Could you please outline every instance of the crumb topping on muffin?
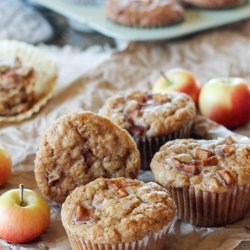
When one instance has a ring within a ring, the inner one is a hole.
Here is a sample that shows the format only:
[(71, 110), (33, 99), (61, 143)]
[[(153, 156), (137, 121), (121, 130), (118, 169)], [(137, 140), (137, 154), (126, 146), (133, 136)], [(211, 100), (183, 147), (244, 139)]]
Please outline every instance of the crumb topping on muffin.
[(238, 144), (230, 137), (226, 139), (214, 140), (204, 140), (184, 139), (176, 140), (166, 143), (154, 157), (151, 163), (151, 168), (156, 180), (165, 187), (170, 187), (181, 188), (191, 186), (205, 191), (222, 193), (227, 191), (230, 186), (235, 185), (239, 185), (250, 184), (250, 145)]
[(12, 116), (23, 112), (28, 110), (33, 104), (35, 100), (35, 76), (34, 71), (32, 67), (28, 67), (22, 64), (21, 60), (17, 57), (13, 65), (3, 62), (0, 63), (0, 96), (1, 94), (0, 103), (0, 116)]
[(57, 120), (47, 131), (43, 137), (40, 146), (35, 162), (35, 175), (39, 187), (46, 196), (59, 203), (62, 203), (70, 192), (74, 190), (77, 186), (83, 185), (101, 176), (106, 177), (123, 177), (136, 178), (140, 167), (140, 156), (135, 143), (129, 134), (124, 130), (120, 128), (105, 118), (90, 112), (83, 112), (81, 113), (74, 113), (63, 117)]
[(65, 227), (73, 234), (80, 235), (85, 239), (97, 243), (108, 243), (129, 242), (143, 238), (148, 233), (153, 232), (157, 232), (172, 221), (176, 213), (176, 208), (172, 199), (164, 188), (155, 183), (145, 183), (141, 181), (122, 178), (108, 179), (100, 178), (84, 186), (80, 187), (73, 191), (63, 204), (62, 211), (62, 220)]
[(140, 136), (147, 136), (151, 137), (158, 136), (163, 136), (169, 133), (176, 131), (184, 126), (188, 123), (193, 121), (196, 114), (196, 109), (194, 104), (190, 97), (181, 93), (155, 94), (148, 92), (133, 91), (131, 92), (118, 94), (109, 98), (101, 109), (100, 114), (104, 115), (123, 128), (129, 131), (131, 135)]

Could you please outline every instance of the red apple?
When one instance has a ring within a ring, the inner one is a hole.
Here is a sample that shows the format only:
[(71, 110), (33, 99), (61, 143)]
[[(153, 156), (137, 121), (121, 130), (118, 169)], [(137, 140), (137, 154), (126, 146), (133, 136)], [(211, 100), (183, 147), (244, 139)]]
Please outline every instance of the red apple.
[(2, 147), (0, 145), (0, 187), (4, 185), (7, 181), (9, 178), (11, 174), (11, 170), (12, 164), (11, 159), (9, 155), (6, 150)]
[(14, 189), (6, 192), (0, 196), (0, 238), (8, 242), (13, 243), (24, 243), (32, 240), (36, 238), (41, 234), (47, 230), (50, 220), (50, 210), (48, 205), (44, 199), (40, 195), (33, 191), (28, 189), (23, 189), (22, 184), (20, 189)]
[(198, 99), (200, 90), (200, 86), (195, 76), (190, 72), (184, 69), (180, 68), (175, 68), (163, 73), (162, 71), (161, 75), (162, 76), (158, 79), (153, 87), (153, 91), (156, 92), (167, 93), (165, 92), (177, 91), (185, 93), (191, 97), (196, 104), (198, 103)]
[(241, 78), (236, 77), (228, 78), (215, 78), (206, 83), (202, 89), (200, 94), (199, 101), (199, 105), (201, 114), (229, 128), (234, 128), (244, 124), (245, 123), (250, 120), (250, 91), (249, 84), (245, 80)]

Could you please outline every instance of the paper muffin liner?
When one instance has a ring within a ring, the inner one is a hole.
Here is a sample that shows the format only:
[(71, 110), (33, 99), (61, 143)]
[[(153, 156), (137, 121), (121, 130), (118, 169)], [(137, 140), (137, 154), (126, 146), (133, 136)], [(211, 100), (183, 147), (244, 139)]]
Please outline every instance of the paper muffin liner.
[(243, 217), (245, 213), (250, 207), (250, 184), (246, 185), (236, 186), (231, 187), (227, 192), (223, 193), (211, 193), (206, 191), (196, 190), (192, 187), (188, 188), (167, 188), (176, 203), (177, 207), (178, 218), (186, 222), (196, 225), (205, 227), (216, 226), (223, 226), (235, 222), (239, 220)]
[(0, 124), (4, 123), (15, 122), (19, 122), (25, 119), (29, 118), (35, 113), (39, 112), (42, 107), (47, 103), (52, 96), (54, 87), (56, 83), (58, 72), (57, 65), (42, 52), (42, 51), (35, 47), (21, 42), (6, 40), (2, 40), (0, 43), (0, 61), (14, 61), (18, 57), (23, 65), (29, 66), (33, 68), (35, 72), (35, 102), (32, 107), (28, 110), (19, 114), (12, 116), (0, 116)]
[(164, 245), (166, 238), (168, 232), (171, 225), (171, 223), (163, 227), (159, 232), (155, 233), (150, 233), (143, 237), (143, 239), (131, 242), (126, 243), (108, 244), (99, 244), (93, 243), (90, 241), (86, 241), (82, 238), (76, 235), (74, 235), (67, 230), (66, 230), (71, 246), (72, 250), (161, 250)]
[(134, 139), (136, 143), (141, 156), (141, 169), (144, 170), (150, 170), (150, 163), (155, 153), (159, 151), (160, 147), (166, 143), (167, 142), (175, 139), (190, 138), (193, 122), (190, 122), (184, 126), (180, 129), (174, 132), (164, 136), (152, 137), (143, 137), (133, 136), (133, 140)]

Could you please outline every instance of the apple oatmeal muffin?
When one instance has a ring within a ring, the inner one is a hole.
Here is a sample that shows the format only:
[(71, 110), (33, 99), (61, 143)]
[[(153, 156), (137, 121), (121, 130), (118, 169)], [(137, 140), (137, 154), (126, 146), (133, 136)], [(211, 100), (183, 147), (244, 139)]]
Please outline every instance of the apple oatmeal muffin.
[(31, 117), (34, 113), (38, 112), (48, 101), (52, 96), (57, 77), (57, 65), (39, 49), (31, 45), (16, 41), (8, 40), (1, 40), (0, 43), (0, 125), (3, 123), (18, 122)]
[(156, 181), (169, 190), (177, 205), (179, 218), (196, 225), (203, 226), (220, 226), (232, 223), (242, 218), (245, 212), (249, 209), (250, 201), (250, 145), (238, 144), (230, 137), (226, 139), (210, 140), (180, 139), (166, 143), (154, 157), (152, 161), (151, 166)]
[(84, 186), (76, 188), (67, 198), (62, 207), (61, 215), (63, 225), (68, 235), (72, 249), (83, 249), (87, 250), (94, 249), (119, 250), (119, 249), (142, 250), (160, 250), (162, 245), (166, 239), (167, 232), (176, 214), (176, 207), (173, 200), (165, 189), (153, 182), (145, 183), (141, 181), (124, 178), (115, 178), (111, 179), (99, 178), (94, 181)]
[(184, 11), (182, 7), (178, 4), (176, 0), (107, 0), (105, 4), (106, 16), (111, 20), (117, 23), (128, 26), (135, 27), (151, 28), (154, 27), (164, 26), (180, 22), (184, 19)]
[(148, 170), (152, 157), (166, 141), (172, 140), (178, 138), (189, 138), (191, 131), (191, 127), (196, 115), (196, 109), (195, 105), (190, 97), (182, 93), (175, 92), (162, 94), (158, 93), (153, 93), (149, 91), (130, 91), (117, 94), (107, 99), (99, 113), (107, 117), (121, 127), (127, 130), (133, 137), (136, 142), (141, 155), (142, 165), (143, 169)]
[(35, 82), (34, 69), (31, 67), (23, 66), (19, 58), (16, 58), (14, 64), (12, 65), (7, 62), (0, 62), (0, 112), (0, 116), (11, 116), (19, 114), (19, 113), (27, 111), (33, 104), (35, 99)]
[(246, 3), (246, 0), (182, 0), (183, 2), (183, 3), (191, 5), (199, 8), (212, 9), (229, 8), (236, 7), (242, 4)]
[(84, 185), (100, 176), (105, 177), (125, 177), (134, 178), (137, 176), (140, 166), (140, 156), (135, 143), (128, 133), (114, 124), (110, 120), (90, 112), (83, 112), (81, 113), (74, 113), (63, 117), (59, 119), (47, 130), (42, 139), (39, 150), (37, 153), (35, 161), (35, 175), (38, 186), (44, 195), (48, 197), (52, 200), (58, 203), (62, 203), (69, 194), (78, 186)]

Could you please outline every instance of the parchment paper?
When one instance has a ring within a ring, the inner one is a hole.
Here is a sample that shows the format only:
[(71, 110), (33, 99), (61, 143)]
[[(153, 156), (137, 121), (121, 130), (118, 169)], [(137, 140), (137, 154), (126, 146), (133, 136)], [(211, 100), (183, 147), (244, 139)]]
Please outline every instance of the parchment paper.
[[(117, 91), (134, 88), (145, 89), (152, 83), (160, 71), (177, 66), (186, 68), (194, 72), (202, 84), (211, 77), (232, 75), (244, 77), (250, 81), (250, 51), (249, 47), (250, 37), (250, 20), (229, 27), (183, 39), (178, 41), (147, 43), (131, 43), (125, 50), (114, 53), (109, 50), (105, 52), (96, 47), (84, 52), (75, 51), (69, 48), (60, 49), (42, 46), (42, 49), (55, 59), (59, 66), (59, 74), (58, 84), (53, 98), (45, 108), (31, 119), (20, 124), (14, 124), (0, 127), (0, 144), (7, 148), (11, 155), (14, 163), (13, 174), (7, 185), (0, 189), (0, 193), (16, 187), (22, 182), (27, 188), (38, 190), (34, 178), (33, 171), (34, 167), (33, 163), (42, 133), (54, 120), (63, 115), (75, 111), (89, 110), (97, 112), (105, 99)], [(166, 245), (166, 249), (180, 250), (191, 249), (214, 250), (234, 249), (241, 241), (250, 241), (250, 212), (243, 220), (227, 227), (217, 228), (200, 228), (176, 221), (172, 227)], [(28, 244), (18, 245), (11, 245), (0, 240), (0, 249), (2, 249), (1, 245), (13, 249), (71, 249), (60, 220), (60, 206), (50, 202), (51, 210), (51, 223), (47, 232), (38, 239)], [(197, 136), (208, 138), (224, 137), (230, 134), (243, 143), (250, 143), (250, 139), (244, 136), (236, 135), (222, 127), (201, 117), (197, 117), (193, 132)], [(235, 132), (250, 136), (250, 123)], [(146, 172), (139, 175), (142, 180), (152, 180), (151, 172)], [(250, 249), (250, 244), (244, 248)]]

